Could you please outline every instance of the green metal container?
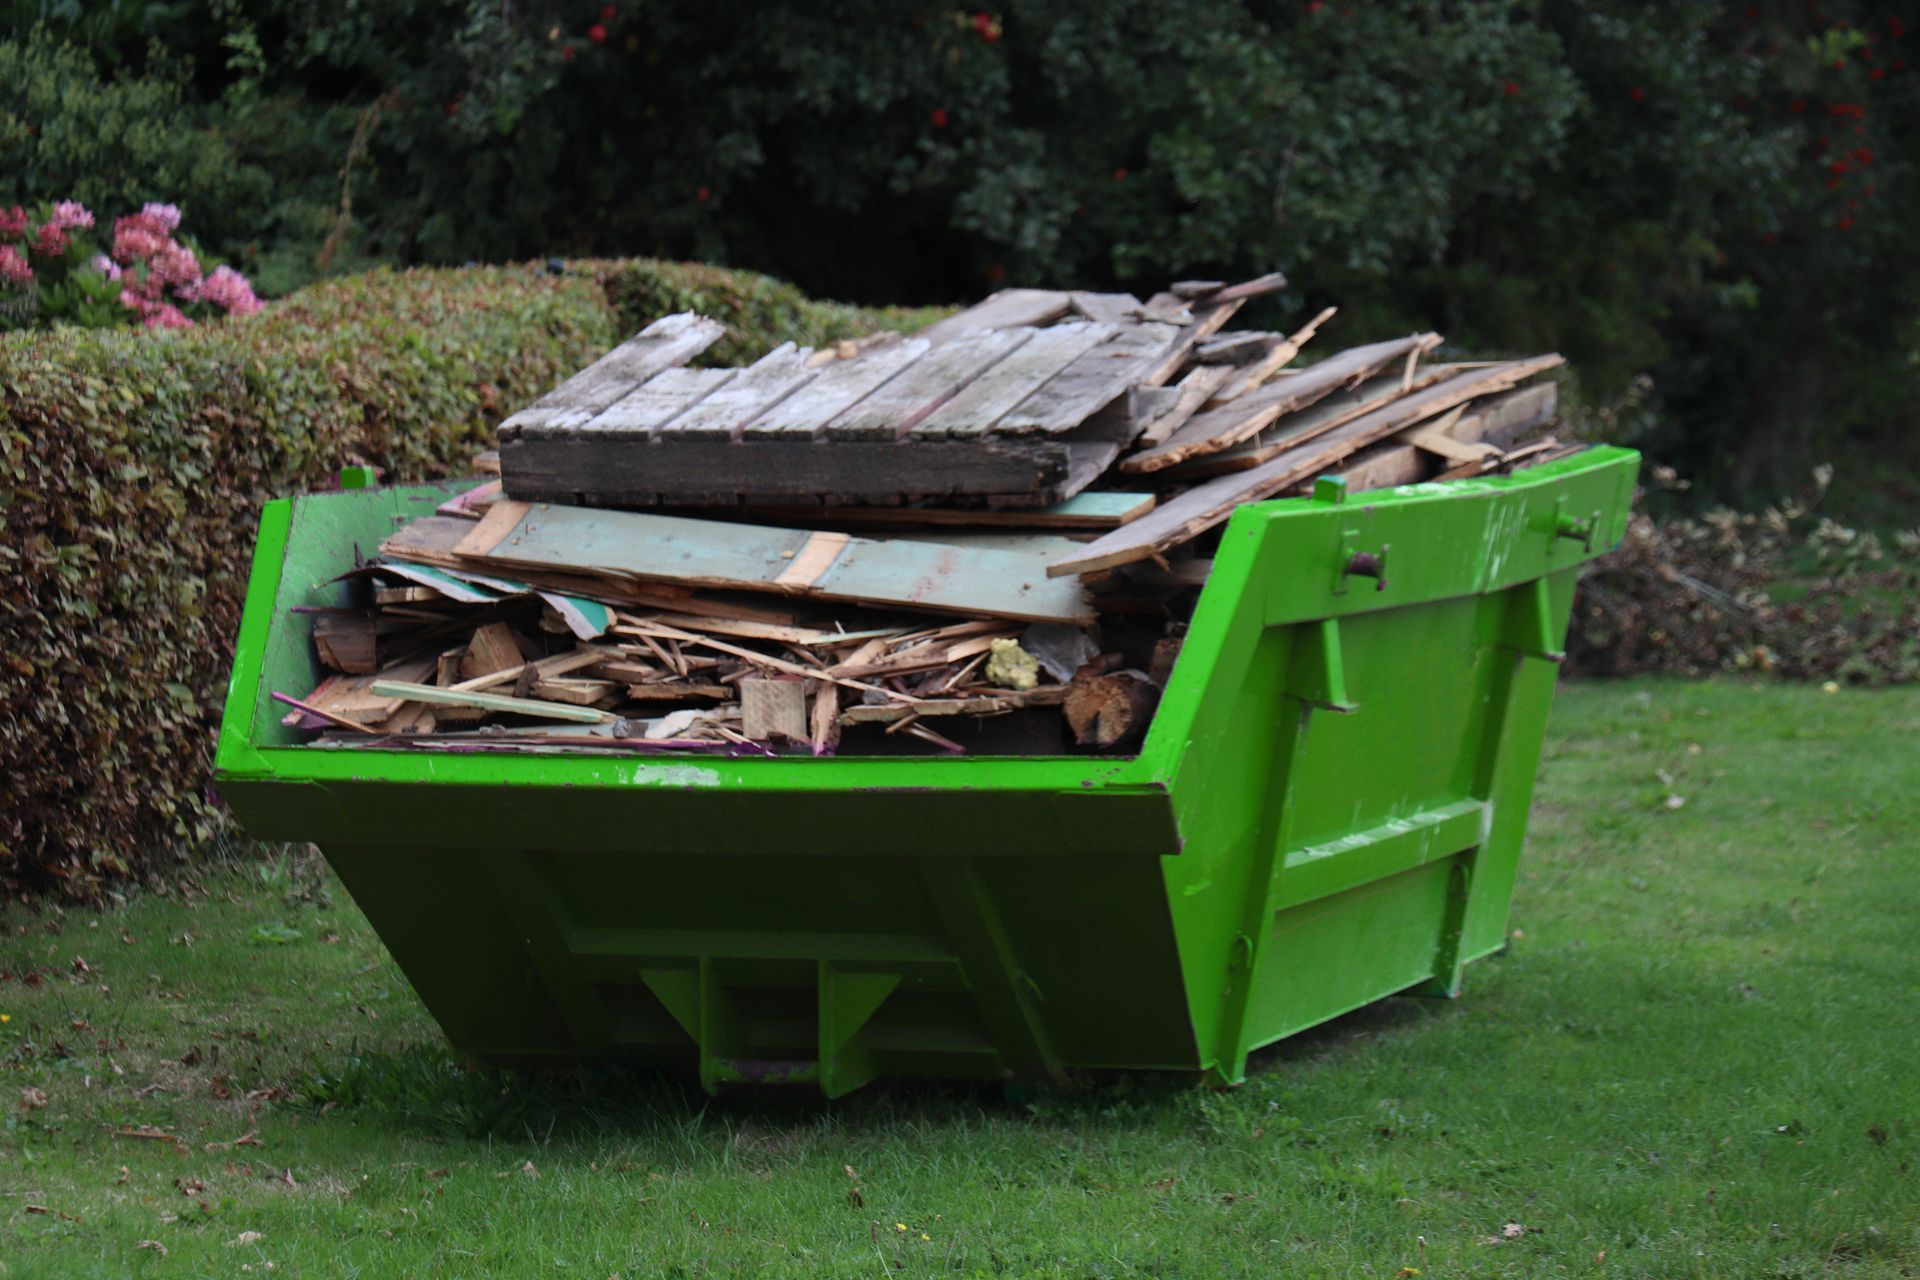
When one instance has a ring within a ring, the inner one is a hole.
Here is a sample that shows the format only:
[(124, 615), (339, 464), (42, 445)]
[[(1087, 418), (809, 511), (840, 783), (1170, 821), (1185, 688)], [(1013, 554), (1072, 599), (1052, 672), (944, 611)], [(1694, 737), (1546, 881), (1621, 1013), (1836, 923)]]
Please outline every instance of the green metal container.
[(1244, 506), (1230, 521), (1152, 727), (1137, 757), (739, 757), (467, 754), (302, 747), (268, 693), (305, 690), (318, 679), (303, 605), (338, 603), (337, 576), (402, 520), (432, 510), (444, 489), (372, 489), (276, 501), (265, 507), (217, 757), (218, 788), (254, 835), (318, 843), (456, 1047), (482, 1060), (610, 1054), (684, 1073), (712, 1090), (737, 1081), (805, 1081), (838, 1096), (877, 1076), (1048, 1077), (1074, 1067), (1182, 1069), (1237, 1082), (1253, 1050), (1389, 994), (1457, 992), (1463, 964), (1499, 949), (1577, 570), (1623, 537), (1639, 458), (1632, 451), (1601, 447), (1509, 476), (1347, 495), (1328, 481), (1313, 496)]

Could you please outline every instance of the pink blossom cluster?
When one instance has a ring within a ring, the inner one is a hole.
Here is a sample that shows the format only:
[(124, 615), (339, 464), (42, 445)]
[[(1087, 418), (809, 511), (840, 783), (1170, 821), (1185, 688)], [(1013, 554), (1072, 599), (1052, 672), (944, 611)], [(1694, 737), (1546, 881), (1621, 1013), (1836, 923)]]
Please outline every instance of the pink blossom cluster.
[(112, 252), (105, 265), (108, 277), (123, 280), (120, 303), (138, 314), (148, 327), (182, 328), (193, 324), (176, 303), (206, 302), (221, 307), (228, 315), (243, 316), (259, 312), (263, 306), (244, 275), (224, 265), (205, 276), (194, 252), (172, 237), (180, 222), (180, 210), (171, 204), (147, 203), (141, 211), (115, 220)]
[[(253, 315), (264, 308), (245, 276), (225, 265), (205, 274), (193, 250), (174, 238), (182, 220), (178, 206), (150, 201), (138, 212), (114, 220), (110, 253), (94, 253), (86, 267), (120, 283), (119, 302), (149, 327), (184, 328), (193, 323), (180, 304), (206, 303), (234, 316)], [(73, 248), (73, 235), (95, 227), (95, 215), (76, 200), (55, 203), (51, 216), (37, 226), (22, 207), (0, 208), (0, 281), (21, 285), (35, 279), (34, 259), (46, 262), (66, 257)]]

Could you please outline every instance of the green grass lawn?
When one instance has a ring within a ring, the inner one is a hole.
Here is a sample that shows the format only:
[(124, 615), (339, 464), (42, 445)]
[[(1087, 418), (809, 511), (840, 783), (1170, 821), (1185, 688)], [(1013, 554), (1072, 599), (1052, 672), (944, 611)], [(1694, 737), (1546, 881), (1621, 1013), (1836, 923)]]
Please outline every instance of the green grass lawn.
[(1389, 1001), (1261, 1054), (1245, 1087), (1212, 1093), (1182, 1078), (1097, 1078), (1014, 1105), (996, 1089), (875, 1086), (831, 1106), (801, 1095), (705, 1098), (632, 1072), (528, 1078), (456, 1070), (404, 979), (324, 866), (291, 856), (202, 875), (190, 891), (139, 895), (104, 913), (5, 908), (0, 946), (0, 1058), (10, 1079), (0, 1140), (0, 1277), (35, 1276), (1000, 1276), (1560, 1276), (1893, 1277), (1920, 1273), (1920, 689), (1846, 693), (1723, 682), (1583, 685), (1560, 692), (1505, 955), (1473, 967), (1457, 1002)]

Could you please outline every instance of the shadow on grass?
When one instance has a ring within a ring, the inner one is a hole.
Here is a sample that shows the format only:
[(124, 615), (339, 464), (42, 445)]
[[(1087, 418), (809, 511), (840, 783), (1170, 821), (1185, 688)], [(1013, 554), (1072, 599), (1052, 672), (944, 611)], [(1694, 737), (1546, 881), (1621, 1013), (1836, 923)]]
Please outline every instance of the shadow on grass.
[[(725, 1128), (746, 1124), (780, 1128), (817, 1123), (824, 1117), (853, 1130), (911, 1122), (950, 1125), (1018, 1116), (1070, 1124), (1125, 1122), (1189, 1108), (1200, 1118), (1210, 1091), (1199, 1074), (1170, 1071), (1082, 1071), (1057, 1084), (879, 1080), (842, 1099), (826, 1101), (810, 1086), (760, 1086), (709, 1097), (696, 1087), (647, 1067), (606, 1061), (535, 1067), (468, 1066), (445, 1045), (418, 1045), (395, 1052), (354, 1052), (310, 1074), (297, 1091), (301, 1102), (314, 1109), (338, 1110), (379, 1127), (440, 1136), (545, 1142), (614, 1132), (636, 1136), (695, 1132), (711, 1122)], [(1449, 1013), (1450, 1001), (1387, 999), (1318, 1025), (1254, 1054), (1247, 1065), (1249, 1080), (1283, 1075), (1289, 1066), (1324, 1059), (1415, 1028)]]

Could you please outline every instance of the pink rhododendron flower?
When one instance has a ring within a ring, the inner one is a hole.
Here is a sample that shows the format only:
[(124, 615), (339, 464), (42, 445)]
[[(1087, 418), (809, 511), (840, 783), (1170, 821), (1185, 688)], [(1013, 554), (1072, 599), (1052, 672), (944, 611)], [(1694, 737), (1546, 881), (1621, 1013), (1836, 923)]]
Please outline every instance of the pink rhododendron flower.
[(112, 256), (124, 264), (150, 258), (171, 242), (165, 229), (143, 214), (124, 216), (116, 220)]
[(263, 303), (255, 294), (247, 278), (229, 266), (223, 265), (218, 267), (203, 281), (198, 290), (200, 298), (221, 307), (231, 315), (242, 316), (254, 314), (263, 309)]
[(54, 222), (50, 221), (40, 227), (32, 244), (33, 251), (43, 256), (56, 257), (63, 255), (70, 242), (69, 238), (63, 229)]
[(25, 231), (29, 220), (23, 208), (16, 205), (9, 209), (0, 210), (0, 236), (12, 237), (20, 235)]
[(105, 254), (96, 254), (92, 260), (91, 265), (93, 269), (102, 273), (110, 279), (119, 279), (122, 273), (120, 266)]
[(33, 278), (33, 271), (25, 258), (11, 245), (0, 245), (0, 277), (15, 283), (25, 283)]
[(79, 202), (70, 200), (56, 203), (52, 222), (63, 230), (68, 230), (92, 227), (95, 222), (94, 215)]
[(150, 269), (152, 276), (162, 283), (177, 286), (192, 286), (200, 282), (201, 270), (193, 251), (169, 241), (152, 259)]
[(144, 322), (148, 328), (184, 328), (193, 327), (193, 322), (176, 307), (171, 304), (162, 304), (147, 315)]
[(151, 219), (164, 231), (170, 233), (178, 228), (181, 220), (181, 213), (178, 207), (172, 204), (151, 202), (144, 204), (138, 216)]

